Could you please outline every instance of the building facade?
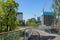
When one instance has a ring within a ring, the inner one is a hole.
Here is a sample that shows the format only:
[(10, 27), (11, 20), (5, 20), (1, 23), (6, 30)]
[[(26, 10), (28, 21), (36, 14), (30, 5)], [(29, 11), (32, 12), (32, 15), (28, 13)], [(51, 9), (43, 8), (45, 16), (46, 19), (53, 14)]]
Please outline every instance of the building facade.
[(23, 13), (22, 12), (18, 12), (16, 16), (17, 20), (23, 20)]
[(41, 24), (41, 22), (40, 17), (37, 17), (37, 23), (40, 24)]
[(53, 23), (53, 12), (43, 12), (42, 19), (42, 25), (51, 26)]

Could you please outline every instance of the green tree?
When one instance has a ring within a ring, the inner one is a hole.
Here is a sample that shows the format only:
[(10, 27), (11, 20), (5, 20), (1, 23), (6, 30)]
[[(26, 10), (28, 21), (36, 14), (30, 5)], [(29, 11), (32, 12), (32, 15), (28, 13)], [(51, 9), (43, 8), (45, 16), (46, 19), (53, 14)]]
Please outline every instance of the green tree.
[(55, 27), (57, 24), (56, 13), (57, 12), (54, 12), (53, 17), (53, 26)]
[(3, 12), (3, 8), (4, 4), (3, 0), (0, 0), (0, 32), (1, 32), (3, 28), (2, 27), (4, 17), (5, 13)]
[(35, 18), (30, 18), (32, 19), (28, 19), (28, 21), (26, 23), (27, 26), (29, 26), (33, 27), (38, 26), (38, 25)]
[(19, 21), (19, 26), (25, 26), (25, 22), (20, 20)]
[(53, 6), (52, 4), (54, 12), (58, 18), (58, 26), (60, 26), (60, 17), (59, 19), (60, 13), (60, 0), (53, 0)]
[(1, 19), (0, 22), (1, 20), (0, 25), (1, 28), (4, 24), (5, 28), (5, 31), (9, 31), (14, 30), (17, 26), (16, 19), (16, 15), (18, 7), (19, 6), (18, 3), (15, 2), (15, 0), (7, 0), (3, 1), (5, 0), (0, 0), (0, 10), (1, 8), (0, 13), (0, 18)]

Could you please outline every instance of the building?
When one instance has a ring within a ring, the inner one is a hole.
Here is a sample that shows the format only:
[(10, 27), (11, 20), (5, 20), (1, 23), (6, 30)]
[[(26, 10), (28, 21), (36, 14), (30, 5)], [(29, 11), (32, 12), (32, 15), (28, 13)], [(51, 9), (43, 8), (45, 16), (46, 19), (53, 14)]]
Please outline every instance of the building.
[(53, 22), (53, 12), (43, 12), (42, 18), (41, 22), (42, 20), (42, 25), (51, 26)]
[(37, 17), (37, 23), (40, 24), (41, 24), (41, 22), (40, 17)]
[(18, 12), (16, 16), (17, 20), (23, 20), (23, 13), (22, 12)]

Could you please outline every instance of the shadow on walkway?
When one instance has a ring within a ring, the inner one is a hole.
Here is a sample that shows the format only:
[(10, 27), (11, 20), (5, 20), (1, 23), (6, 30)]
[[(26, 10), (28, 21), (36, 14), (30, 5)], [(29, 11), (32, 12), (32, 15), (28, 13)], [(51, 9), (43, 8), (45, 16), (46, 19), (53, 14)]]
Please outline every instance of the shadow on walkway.
[(53, 40), (55, 37), (56, 36), (40, 36), (40, 40)]
[(27, 40), (40, 40), (40, 36), (38, 35), (31, 35), (29, 39)]
[(27, 40), (52, 40), (56, 37), (54, 36), (43, 36), (35, 35), (31, 35), (31, 37)]

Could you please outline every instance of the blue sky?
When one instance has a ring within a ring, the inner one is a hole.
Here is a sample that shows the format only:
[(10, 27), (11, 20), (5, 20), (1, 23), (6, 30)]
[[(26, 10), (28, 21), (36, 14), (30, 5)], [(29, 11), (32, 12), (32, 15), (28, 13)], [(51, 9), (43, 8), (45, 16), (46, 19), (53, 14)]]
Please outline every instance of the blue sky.
[(34, 17), (35, 14), (37, 16), (35, 17), (41, 16), (41, 14), (44, 7), (45, 12), (46, 11), (51, 11), (52, 0), (17, 0), (15, 1), (19, 3), (19, 7), (18, 10), (19, 12), (23, 12), (23, 16), (26, 21), (28, 19)]

